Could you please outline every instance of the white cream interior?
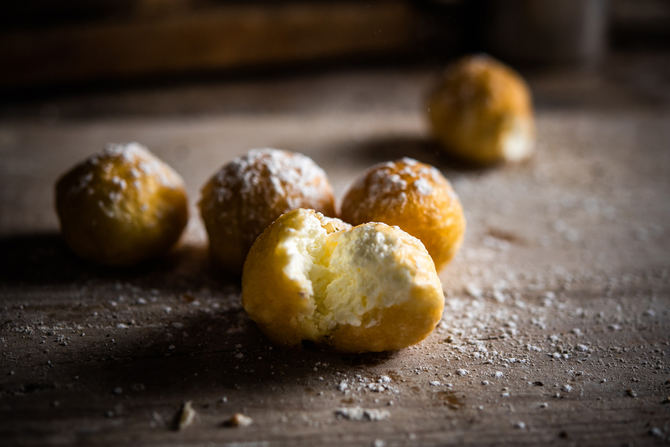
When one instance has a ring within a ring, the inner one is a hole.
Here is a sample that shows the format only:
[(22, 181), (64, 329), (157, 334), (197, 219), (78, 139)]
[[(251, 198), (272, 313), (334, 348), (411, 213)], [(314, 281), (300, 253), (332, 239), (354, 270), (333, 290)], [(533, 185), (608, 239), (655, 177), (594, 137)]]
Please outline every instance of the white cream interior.
[[(362, 317), (369, 311), (376, 308), (383, 309), (408, 300), (413, 283), (413, 277), (410, 266), (394, 253), (396, 246), (400, 243), (394, 235), (381, 232), (372, 225), (359, 226), (350, 230), (328, 234), (315, 215), (305, 213), (298, 227), (291, 229), (290, 235), (276, 248), (288, 254), (289, 261), (283, 270), (286, 276), (297, 283), (303, 297), (307, 300), (311, 314), (302, 322), (317, 336), (325, 335), (341, 324), (358, 326), (362, 324)], [(375, 321), (368, 321), (368, 326), (375, 325)]]
[(506, 159), (510, 161), (518, 161), (527, 157), (532, 150), (532, 144), (533, 144), (528, 122), (525, 120), (515, 119), (509, 129), (502, 138), (502, 150)]

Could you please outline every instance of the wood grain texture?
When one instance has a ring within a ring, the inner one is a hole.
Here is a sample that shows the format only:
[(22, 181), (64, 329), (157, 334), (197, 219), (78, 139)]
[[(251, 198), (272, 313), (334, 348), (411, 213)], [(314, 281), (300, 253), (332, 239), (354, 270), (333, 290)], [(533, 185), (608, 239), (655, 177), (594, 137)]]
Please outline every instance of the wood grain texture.
[[(538, 152), (528, 164), (473, 171), (440, 155), (425, 134), (422, 96), (433, 74), (424, 70), (347, 72), (319, 76), (95, 95), (4, 107), (0, 127), (0, 425), (1, 445), (386, 445), (661, 445), (670, 434), (670, 365), (670, 266), (668, 257), (670, 136), (668, 103), (613, 67), (606, 76), (550, 74), (530, 78), (537, 104)], [(141, 140), (185, 177), (192, 204), (198, 199), (198, 189), (219, 165), (252, 147), (271, 145), (307, 153), (327, 170), (340, 198), (348, 184), (371, 163), (407, 155), (436, 165), (451, 180), (462, 201), (469, 224), (462, 252), (440, 275), (448, 298), (443, 322), (427, 340), (415, 347), (394, 353), (354, 356), (323, 351), (311, 345), (291, 352), (272, 347), (246, 316), (239, 305), (239, 280), (214, 271), (208, 264), (205, 235), (195, 210), (182, 246), (166, 258), (132, 270), (111, 270), (89, 265), (73, 257), (60, 239), (52, 206), (52, 181), (67, 167), (110, 141)], [(388, 417), (378, 421), (352, 421), (335, 415), (340, 407), (387, 410)], [(191, 427), (174, 431), (171, 422), (183, 402), (191, 400), (197, 415)], [(220, 425), (236, 411), (254, 418), (250, 427), (228, 428)], [(640, 63), (628, 58), (625, 68)]]
[(151, 1), (124, 16), (34, 29), (18, 30), (3, 33), (0, 54), (4, 69), (0, 73), (0, 85), (11, 86), (107, 79), (121, 79), (150, 75), (274, 65), (342, 57), (371, 55), (406, 49), (414, 39), (415, 16), (407, 2), (390, 0), (374, 3), (374, 7), (357, 2), (275, 2), (263, 5), (239, 3), (201, 8), (170, 9), (170, 14), (149, 13)]

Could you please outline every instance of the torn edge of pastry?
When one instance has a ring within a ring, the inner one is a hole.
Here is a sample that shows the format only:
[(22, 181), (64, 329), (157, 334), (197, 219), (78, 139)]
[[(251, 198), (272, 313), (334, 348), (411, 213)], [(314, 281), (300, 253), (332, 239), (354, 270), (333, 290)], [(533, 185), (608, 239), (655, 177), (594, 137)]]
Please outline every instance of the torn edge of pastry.
[[(328, 218), (312, 210), (299, 209), (285, 214), (269, 227), (254, 244), (245, 265), (243, 277), (243, 304), (248, 313), (271, 338), (283, 344), (295, 344), (302, 340), (328, 343), (343, 351), (380, 351), (401, 348), (418, 342), (431, 332), (441, 317), (444, 301), (441, 285), (431, 258), (421, 242), (398, 228), (381, 223), (368, 223), (353, 227), (337, 219)], [(263, 287), (272, 289), (269, 293)]]
[(514, 118), (505, 132), (503, 132), (500, 138), (501, 151), (505, 160), (512, 162), (518, 162), (528, 158), (532, 155), (534, 147), (534, 132), (531, 118)]

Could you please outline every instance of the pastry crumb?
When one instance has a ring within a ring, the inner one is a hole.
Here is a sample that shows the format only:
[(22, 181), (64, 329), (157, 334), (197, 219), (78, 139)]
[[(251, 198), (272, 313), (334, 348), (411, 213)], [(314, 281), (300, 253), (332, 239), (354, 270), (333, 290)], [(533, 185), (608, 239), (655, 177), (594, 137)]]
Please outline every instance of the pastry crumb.
[(196, 411), (192, 407), (192, 401), (186, 401), (182, 406), (178, 414), (175, 426), (176, 430), (180, 431), (188, 427), (192, 424), (196, 414)]
[(250, 425), (254, 422), (252, 418), (241, 413), (235, 413), (228, 419), (224, 421), (222, 425), (226, 427), (245, 427)]

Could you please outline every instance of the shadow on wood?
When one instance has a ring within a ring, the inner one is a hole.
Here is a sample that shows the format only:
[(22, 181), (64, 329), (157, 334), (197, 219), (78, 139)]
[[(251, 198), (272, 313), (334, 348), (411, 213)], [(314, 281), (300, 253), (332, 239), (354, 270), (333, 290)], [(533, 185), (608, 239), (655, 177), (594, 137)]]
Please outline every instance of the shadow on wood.
[(185, 290), (194, 285), (200, 287), (205, 284), (216, 286), (239, 283), (239, 277), (217, 270), (210, 264), (206, 247), (195, 245), (180, 245), (163, 257), (147, 261), (137, 266), (122, 268), (104, 266), (79, 258), (71, 252), (57, 232), (14, 235), (0, 237), (0, 251), (4, 254), (0, 263), (0, 281), (9, 286), (25, 285), (30, 287), (63, 284), (69, 284), (75, 281), (115, 280), (127, 282), (143, 287), (161, 290)]
[(428, 137), (415, 135), (384, 135), (356, 142), (350, 141), (339, 143), (330, 147), (328, 151), (324, 151), (327, 155), (317, 160), (324, 165), (336, 163), (348, 159), (356, 160), (357, 164), (364, 162), (369, 165), (382, 162), (396, 160), (406, 156), (434, 166), (441, 170), (449, 178), (457, 177), (461, 175), (476, 174), (486, 172), (490, 168), (472, 164), (462, 159), (451, 156), (443, 150), (438, 142)]
[[(241, 392), (261, 398), (266, 393), (282, 393), (288, 388), (298, 386), (311, 379), (336, 381), (338, 371), (351, 373), (352, 368), (366, 368), (384, 363), (395, 356), (395, 352), (362, 354), (342, 354), (313, 345), (291, 348), (272, 346), (238, 304), (233, 308), (211, 315), (176, 319), (172, 323), (162, 322), (160, 328), (138, 328), (133, 336), (117, 340), (111, 348), (108, 343), (89, 347), (79, 356), (83, 361), (59, 366), (69, 369), (68, 375), (80, 377), (80, 383), (90, 391), (89, 399), (101, 398), (107, 400), (119, 387), (135, 397), (161, 401), (181, 398), (186, 395), (197, 401), (217, 399), (222, 395)], [(320, 369), (314, 365), (324, 365)]]

